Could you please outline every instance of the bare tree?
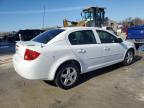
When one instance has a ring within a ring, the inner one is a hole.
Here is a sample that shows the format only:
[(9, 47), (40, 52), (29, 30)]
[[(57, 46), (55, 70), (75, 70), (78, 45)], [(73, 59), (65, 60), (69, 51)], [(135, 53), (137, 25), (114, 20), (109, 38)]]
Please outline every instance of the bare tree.
[(134, 18), (132, 21), (134, 25), (143, 25), (144, 24), (144, 20), (143, 20), (139, 18)]
[(121, 21), (121, 24), (127, 27), (139, 25), (144, 25), (144, 19), (138, 18), (139, 17), (135, 18), (134, 18), (128, 17), (130, 18), (127, 18)]

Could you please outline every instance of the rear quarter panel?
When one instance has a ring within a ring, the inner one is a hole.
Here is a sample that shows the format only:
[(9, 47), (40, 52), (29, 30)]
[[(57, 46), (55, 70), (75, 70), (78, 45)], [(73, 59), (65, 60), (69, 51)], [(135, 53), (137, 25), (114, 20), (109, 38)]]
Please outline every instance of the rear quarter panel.
[(47, 56), (51, 56), (53, 58), (53, 62), (51, 62), (51, 64), (49, 68), (48, 75), (48, 80), (54, 80), (56, 72), (59, 66), (63, 63), (70, 60), (75, 60), (79, 62), (81, 65), (81, 61), (75, 56), (74, 55), (72, 51), (69, 47), (65, 41), (66, 40), (62, 40), (58, 41), (52, 44), (47, 46), (44, 51), (44, 55)]

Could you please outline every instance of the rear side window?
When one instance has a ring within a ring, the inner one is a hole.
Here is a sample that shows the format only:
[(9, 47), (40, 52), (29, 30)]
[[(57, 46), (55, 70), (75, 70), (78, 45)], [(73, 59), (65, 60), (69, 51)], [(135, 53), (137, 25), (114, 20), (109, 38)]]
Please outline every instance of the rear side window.
[(66, 30), (60, 29), (52, 29), (54, 30), (50, 30), (43, 33), (39, 35), (32, 39), (32, 41), (34, 41), (46, 44), (47, 43), (55, 37), (64, 31)]
[(92, 31), (90, 30), (83, 30), (81, 31), (77, 31), (70, 33), (68, 37), (71, 44), (73, 45), (77, 45), (90, 44), (96, 44), (96, 40), (94, 35)]
[(99, 30), (97, 30), (97, 32), (101, 41), (101, 43), (116, 43), (117, 42), (117, 38), (111, 34), (105, 31)]

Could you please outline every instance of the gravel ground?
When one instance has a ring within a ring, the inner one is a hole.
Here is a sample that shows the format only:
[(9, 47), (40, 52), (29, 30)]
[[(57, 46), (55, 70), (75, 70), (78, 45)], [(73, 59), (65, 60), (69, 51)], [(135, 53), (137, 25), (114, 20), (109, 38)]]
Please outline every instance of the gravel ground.
[(14, 71), (11, 61), (1, 64), (0, 65), (0, 108), (143, 108), (144, 106), (144, 53), (137, 53), (137, 55), (135, 59), (135, 61), (132, 65), (124, 67), (120, 64), (118, 64), (101, 69), (88, 73), (81, 75), (80, 82), (77, 86), (71, 89), (67, 90), (63, 90), (55, 86), (50, 82), (43, 81), (39, 80), (28, 80), (21, 77)]

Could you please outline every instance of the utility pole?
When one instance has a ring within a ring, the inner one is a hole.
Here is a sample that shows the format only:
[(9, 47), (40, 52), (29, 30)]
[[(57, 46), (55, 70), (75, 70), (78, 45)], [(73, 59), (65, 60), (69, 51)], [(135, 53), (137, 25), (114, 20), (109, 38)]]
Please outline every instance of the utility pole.
[(44, 28), (45, 20), (45, 4), (43, 7), (44, 12), (43, 13), (43, 17), (42, 28)]

